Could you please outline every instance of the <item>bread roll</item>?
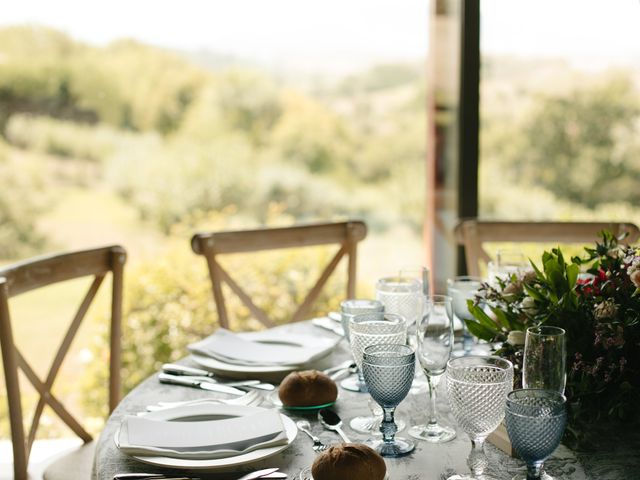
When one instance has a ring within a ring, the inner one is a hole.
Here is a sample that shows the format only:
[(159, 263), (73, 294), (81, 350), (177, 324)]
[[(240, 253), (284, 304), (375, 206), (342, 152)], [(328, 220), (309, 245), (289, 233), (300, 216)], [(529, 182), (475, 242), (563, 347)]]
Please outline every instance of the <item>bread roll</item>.
[(361, 444), (339, 444), (331, 447), (316, 457), (311, 468), (311, 472), (314, 480), (384, 480), (386, 473), (386, 465), (382, 457), (376, 452), (368, 446)]
[(335, 401), (338, 393), (336, 383), (323, 373), (316, 370), (293, 372), (284, 378), (279, 388), (279, 397), (284, 406), (297, 407), (324, 405)]

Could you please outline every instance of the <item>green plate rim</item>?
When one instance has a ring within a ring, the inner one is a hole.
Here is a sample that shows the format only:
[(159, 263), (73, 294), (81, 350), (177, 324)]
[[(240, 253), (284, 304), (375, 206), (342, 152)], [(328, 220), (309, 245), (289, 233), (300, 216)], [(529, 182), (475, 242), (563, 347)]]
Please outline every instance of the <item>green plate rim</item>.
[(336, 401), (333, 401), (328, 403), (320, 405), (314, 406), (288, 406), (282, 405), (282, 408), (288, 410), (297, 410), (301, 411), (310, 410), (315, 410), (323, 408), (326, 408), (335, 405)]

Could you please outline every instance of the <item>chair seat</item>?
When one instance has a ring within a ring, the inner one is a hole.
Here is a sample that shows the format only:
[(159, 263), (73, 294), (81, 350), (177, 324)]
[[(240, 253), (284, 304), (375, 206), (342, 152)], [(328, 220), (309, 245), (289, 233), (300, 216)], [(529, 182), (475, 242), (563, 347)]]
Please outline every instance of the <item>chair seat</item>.
[(97, 441), (92, 441), (81, 446), (64, 455), (51, 463), (43, 472), (43, 480), (90, 480), (91, 478), (95, 450)]

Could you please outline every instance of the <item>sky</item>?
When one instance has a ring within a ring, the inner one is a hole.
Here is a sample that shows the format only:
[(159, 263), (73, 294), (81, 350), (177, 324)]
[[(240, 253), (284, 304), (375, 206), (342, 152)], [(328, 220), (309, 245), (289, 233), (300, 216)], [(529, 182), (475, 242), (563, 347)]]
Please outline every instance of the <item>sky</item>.
[[(32, 23), (48, 25), (64, 31), (77, 39), (96, 44), (105, 44), (118, 38), (131, 37), (156, 45), (185, 50), (204, 49), (250, 59), (275, 66), (282, 63), (319, 68), (360, 66), (375, 62), (424, 58), (428, 48), (428, 16), (430, 0), (114, 0), (98, 2), (89, 0), (21, 0), (5, 3), (0, 10), (0, 25)], [(574, 57), (640, 59), (640, 0), (482, 0), (482, 48), (484, 53), (548, 56), (566, 55)]]

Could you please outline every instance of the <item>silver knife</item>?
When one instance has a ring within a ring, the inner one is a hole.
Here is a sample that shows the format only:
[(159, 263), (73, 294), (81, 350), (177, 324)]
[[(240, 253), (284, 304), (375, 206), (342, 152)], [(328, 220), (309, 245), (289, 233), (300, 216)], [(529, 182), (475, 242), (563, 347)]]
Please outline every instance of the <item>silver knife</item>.
[(196, 379), (184, 376), (177, 376), (164, 373), (160, 373), (158, 378), (161, 383), (179, 385), (222, 393), (232, 394), (239, 396), (245, 395), (246, 392), (234, 387), (214, 383), (200, 379)]
[(258, 470), (245, 475), (237, 479), (238, 480), (253, 480), (261, 478), (263, 478), (268, 475), (275, 473), (280, 468), (267, 468), (269, 469)]
[(216, 379), (214, 374), (206, 370), (175, 364), (165, 364), (161, 367), (163, 372), (172, 375), (196, 377), (197, 380), (204, 380), (222, 385), (237, 387), (246, 387), (269, 391), (273, 391), (276, 387), (274, 385), (267, 383), (263, 383), (258, 380), (245, 380), (226, 382), (223, 383)]
[(201, 480), (197, 477), (190, 477), (178, 475), (162, 474), (136, 473), (120, 473), (113, 476), (113, 480)]
[(169, 374), (175, 375), (200, 376), (204, 377), (215, 378), (215, 374), (206, 370), (197, 368), (190, 367), (182, 365), (169, 363), (165, 363), (162, 367), (162, 371)]

